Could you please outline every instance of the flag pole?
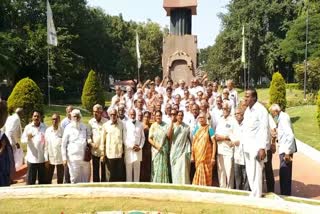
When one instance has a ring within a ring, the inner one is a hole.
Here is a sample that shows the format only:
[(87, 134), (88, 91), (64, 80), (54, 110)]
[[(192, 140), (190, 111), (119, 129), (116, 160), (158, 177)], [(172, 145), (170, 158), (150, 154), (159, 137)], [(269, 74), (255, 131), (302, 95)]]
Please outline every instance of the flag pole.
[(245, 39), (244, 24), (242, 27), (242, 48), (241, 63), (243, 63), (243, 73), (244, 87), (244, 91), (246, 90), (247, 86), (246, 68), (245, 52)]
[(48, 62), (47, 74), (48, 76), (47, 75), (48, 86), (48, 104), (49, 108), (51, 104), (50, 89), (50, 45), (48, 45), (47, 55), (48, 59), (47, 58)]

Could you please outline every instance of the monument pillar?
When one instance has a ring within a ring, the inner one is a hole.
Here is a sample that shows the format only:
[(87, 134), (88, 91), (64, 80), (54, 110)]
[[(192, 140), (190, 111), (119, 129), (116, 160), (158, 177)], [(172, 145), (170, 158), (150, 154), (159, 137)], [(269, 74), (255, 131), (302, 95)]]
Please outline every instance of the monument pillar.
[(163, 76), (169, 76), (175, 83), (182, 79), (189, 83), (195, 77), (195, 73), (197, 65), (197, 37), (194, 35), (192, 35), (192, 15), (196, 15), (197, 0), (164, 0), (163, 6), (167, 13), (167, 16), (170, 16), (170, 34), (164, 38), (163, 45), (162, 65), (163, 67)]

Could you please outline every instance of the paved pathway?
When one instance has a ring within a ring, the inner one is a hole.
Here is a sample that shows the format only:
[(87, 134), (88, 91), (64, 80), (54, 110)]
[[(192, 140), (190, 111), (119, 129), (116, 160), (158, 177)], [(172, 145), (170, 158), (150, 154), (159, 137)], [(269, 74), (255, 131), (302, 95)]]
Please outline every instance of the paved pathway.
[[(320, 200), (320, 163), (316, 162), (307, 156), (299, 152), (294, 155), (293, 164), (293, 171), (292, 192), (292, 196), (302, 197), (316, 199)], [(277, 153), (273, 157), (273, 164), (274, 174), (276, 182), (275, 190), (278, 195), (280, 193), (279, 180), (279, 157)]]

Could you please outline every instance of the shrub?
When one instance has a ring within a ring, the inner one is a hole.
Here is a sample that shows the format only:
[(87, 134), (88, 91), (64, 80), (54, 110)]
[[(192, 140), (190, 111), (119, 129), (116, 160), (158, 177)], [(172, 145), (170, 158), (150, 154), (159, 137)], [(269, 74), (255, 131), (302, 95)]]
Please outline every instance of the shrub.
[(302, 88), (300, 87), (299, 83), (289, 83), (287, 84), (286, 85), (286, 89), (293, 90), (294, 89), (298, 90)]
[(270, 84), (270, 88), (269, 93), (270, 99), (269, 103), (270, 105), (276, 103), (281, 107), (281, 109), (285, 110), (287, 102), (286, 99), (286, 86), (285, 81), (281, 74), (278, 72), (277, 72), (273, 74), (271, 83)]
[(84, 85), (81, 98), (82, 105), (83, 107), (91, 112), (92, 112), (92, 109), (95, 104), (102, 104), (100, 105), (104, 106), (104, 100), (103, 91), (99, 81), (96, 74), (92, 69), (89, 73)]
[(318, 92), (317, 107), (318, 111), (317, 109), (317, 117), (319, 129), (320, 127), (320, 89)]
[(27, 77), (28, 78), (21, 79), (15, 86), (13, 90), (8, 99), (8, 109), (10, 113), (14, 112), (16, 108), (20, 107), (24, 109), (24, 113), (22, 119), (21, 117), (23, 125), (27, 124), (34, 110), (38, 110), (39, 111), (43, 114), (44, 105), (43, 104), (43, 94), (42, 94), (40, 89), (36, 83), (31, 79)]

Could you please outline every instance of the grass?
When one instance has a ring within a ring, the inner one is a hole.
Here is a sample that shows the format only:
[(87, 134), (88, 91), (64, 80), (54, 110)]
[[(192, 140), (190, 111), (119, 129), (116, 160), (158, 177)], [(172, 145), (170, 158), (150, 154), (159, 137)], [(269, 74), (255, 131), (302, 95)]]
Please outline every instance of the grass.
[(314, 105), (312, 106), (301, 106), (287, 109), (287, 113), (290, 115), (291, 119), (294, 129), (296, 138), (297, 138), (303, 142), (317, 149), (318, 150), (320, 150), (320, 130), (317, 124), (316, 115), (316, 106)]
[(237, 206), (221, 204), (207, 203), (198, 203), (182, 202), (168, 201), (166, 200), (160, 201), (140, 199), (123, 197), (124, 198), (89, 198), (85, 199), (73, 198), (31, 199), (0, 199), (0, 205), (1, 213), (5, 214), (6, 213), (48, 213), (48, 209), (52, 213), (95, 213), (98, 211), (110, 211), (117, 210), (128, 211), (133, 210), (156, 211), (160, 211), (166, 213), (187, 213), (185, 214), (206, 213), (285, 213), (283, 212), (279, 212), (242, 206)]
[[(312, 94), (307, 94), (307, 98), (305, 102), (304, 99), (304, 95), (303, 90), (293, 89), (286, 89), (287, 107), (299, 106), (301, 105), (310, 104), (314, 104), (315, 102), (315, 98), (316, 96)], [(270, 103), (269, 102), (269, 88), (263, 88), (261, 89), (257, 89), (258, 96), (258, 100), (263, 103), (266, 104)], [(240, 98), (243, 98), (244, 96), (244, 91), (241, 89), (237, 89)]]

